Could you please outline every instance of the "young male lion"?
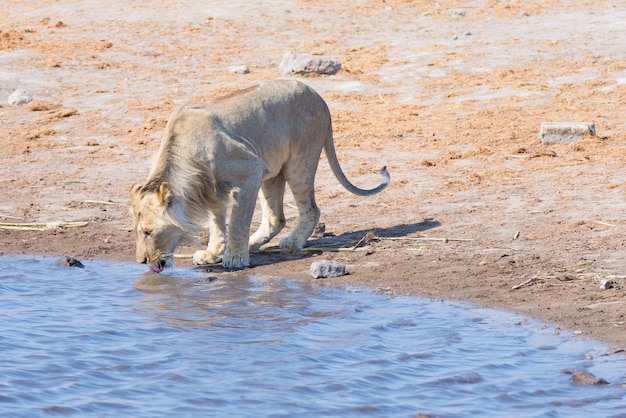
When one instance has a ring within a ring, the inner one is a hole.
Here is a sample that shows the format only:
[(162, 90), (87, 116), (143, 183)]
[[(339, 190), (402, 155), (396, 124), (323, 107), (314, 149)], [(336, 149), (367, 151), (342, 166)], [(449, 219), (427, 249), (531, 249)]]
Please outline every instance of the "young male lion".
[[(384, 180), (378, 187), (368, 190), (357, 188), (344, 175), (337, 160), (332, 137), (331, 117), (327, 105), (316, 92), (301, 82), (290, 80), (276, 80), (240, 92), (207, 105), (188, 105), (177, 108), (169, 118), (157, 157), (146, 182), (133, 185), (130, 191), (137, 247), (136, 260), (145, 263), (156, 273), (173, 264), (173, 252), (181, 238), (195, 234), (208, 225), (209, 241), (207, 249), (194, 254), (193, 263), (208, 264), (222, 261), (224, 268), (240, 268), (249, 265), (249, 248), (258, 249), (279, 233), (285, 224), (283, 201), (285, 182), (289, 184), (299, 210), (299, 219), (293, 231), (279, 243), (282, 248), (292, 249), (303, 248), (318, 222), (320, 213), (314, 198), (314, 180), (322, 147), (337, 179), (349, 191), (358, 195), (367, 196), (380, 192), (390, 183), (390, 177), (385, 167), (380, 170)], [(258, 230), (250, 237), (249, 230), (258, 195), (262, 208), (262, 221)], [(232, 208), (226, 236), (226, 220), (228, 207)]]

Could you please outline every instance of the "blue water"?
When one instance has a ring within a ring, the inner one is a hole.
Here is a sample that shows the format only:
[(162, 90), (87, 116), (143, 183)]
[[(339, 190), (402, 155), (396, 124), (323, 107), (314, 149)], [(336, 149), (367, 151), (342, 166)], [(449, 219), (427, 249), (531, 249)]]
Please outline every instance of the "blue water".
[[(626, 416), (626, 358), (607, 354), (601, 343), (579, 339), (565, 332), (555, 336), (554, 328), (513, 314), (461, 304), (406, 297), (389, 298), (356, 288), (340, 289), (325, 287), (323, 281), (293, 281), (233, 273), (213, 275), (197, 270), (175, 269), (161, 275), (144, 271), (146, 266), (87, 261), (84, 269), (58, 265), (55, 258), (0, 257), (0, 415), (14, 417), (61, 416), (99, 417), (322, 416), (353, 417), (409, 417), (419, 413), (447, 417), (593, 417)], [(612, 383), (604, 386), (576, 385), (566, 371), (588, 371)]]

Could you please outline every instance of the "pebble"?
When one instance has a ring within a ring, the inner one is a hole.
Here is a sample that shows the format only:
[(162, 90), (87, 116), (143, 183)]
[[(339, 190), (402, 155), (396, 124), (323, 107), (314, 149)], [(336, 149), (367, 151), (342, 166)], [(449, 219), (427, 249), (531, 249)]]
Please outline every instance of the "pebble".
[(543, 144), (550, 144), (571, 143), (579, 141), (584, 135), (595, 135), (595, 127), (594, 123), (588, 122), (542, 122), (540, 129), (540, 139)]
[(79, 260), (73, 257), (69, 256), (66, 256), (61, 258), (58, 262), (61, 265), (68, 267), (73, 267), (84, 268), (84, 267), (83, 263)]
[(248, 67), (245, 65), (242, 65), (238, 66), (234, 66), (229, 68), (229, 72), (237, 74), (245, 75), (250, 73), (249, 67)]
[(571, 381), (572, 383), (584, 385), (594, 385), (592, 386), (601, 385), (605, 385), (610, 384), (605, 379), (597, 377), (591, 373), (587, 372), (575, 372), (572, 376)]
[(333, 260), (320, 260), (313, 262), (310, 266), (310, 273), (313, 278), (332, 278), (347, 275), (346, 269), (346, 265)]
[(311, 73), (327, 75), (332, 75), (338, 72), (341, 67), (341, 63), (336, 59), (326, 56), (318, 56), (306, 54), (299, 54), (288, 52), (283, 55), (282, 61), (279, 67), (279, 70), (282, 75), (307, 74)]
[(614, 286), (614, 285), (613, 281), (607, 279), (603, 279), (601, 282), (600, 287), (603, 290), (608, 290), (613, 288)]
[(17, 89), (8, 97), (8, 105), (19, 105), (31, 102), (33, 98), (32, 94), (25, 90), (21, 89)]

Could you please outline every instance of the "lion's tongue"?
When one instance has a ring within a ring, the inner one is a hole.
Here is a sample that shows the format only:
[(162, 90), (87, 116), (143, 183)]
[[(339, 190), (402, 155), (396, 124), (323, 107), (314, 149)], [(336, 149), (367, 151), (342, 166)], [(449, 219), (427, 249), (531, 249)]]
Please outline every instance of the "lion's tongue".
[(159, 273), (163, 271), (164, 267), (159, 264), (160, 265), (155, 265), (150, 267), (150, 270), (154, 272)]

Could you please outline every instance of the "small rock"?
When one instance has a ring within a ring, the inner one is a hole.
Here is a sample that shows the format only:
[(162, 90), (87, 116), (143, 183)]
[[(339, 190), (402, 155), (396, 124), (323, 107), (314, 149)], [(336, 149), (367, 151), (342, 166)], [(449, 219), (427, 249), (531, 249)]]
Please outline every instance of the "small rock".
[(597, 377), (591, 373), (587, 372), (575, 372), (572, 376), (571, 381), (572, 383), (584, 385), (605, 385), (610, 384), (605, 379)]
[(84, 266), (81, 261), (75, 258), (70, 256), (65, 256), (67, 257), (63, 257), (59, 260), (59, 264), (64, 265), (62, 266), (73, 267), (84, 268)]
[(250, 73), (249, 67), (248, 67), (245, 65), (242, 65), (238, 66), (234, 66), (229, 68), (229, 72), (237, 74), (245, 75)]
[(312, 73), (330, 75), (337, 73), (341, 67), (341, 63), (337, 60), (326, 56), (317, 56), (306, 54), (297, 54), (290, 52), (284, 54), (282, 61), (279, 67), (279, 71), (283, 75), (305, 74)]
[(600, 287), (603, 290), (608, 290), (613, 288), (614, 286), (614, 285), (613, 281), (607, 279), (603, 279), (601, 282)]
[(542, 122), (540, 130), (540, 139), (543, 144), (550, 144), (571, 143), (576, 142), (586, 135), (594, 136), (596, 132), (594, 123), (588, 122)]
[(25, 90), (20, 89), (16, 89), (9, 97), (8, 100), (8, 104), (11, 105), (20, 105), (26, 103), (27, 103), (33, 100), (33, 98), (32, 94)]
[(464, 9), (451, 9), (453, 10), (449, 10), (448, 13), (450, 16), (457, 17), (464, 17), (466, 13)]
[(310, 273), (313, 278), (332, 278), (347, 275), (346, 266), (343, 264), (333, 260), (320, 260), (312, 263), (310, 267)]

